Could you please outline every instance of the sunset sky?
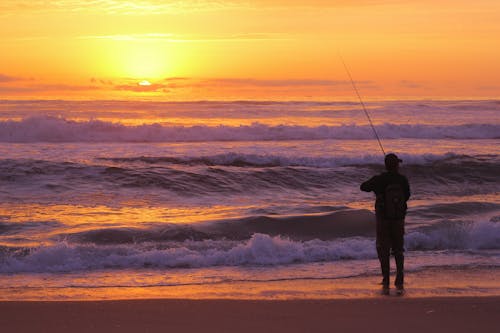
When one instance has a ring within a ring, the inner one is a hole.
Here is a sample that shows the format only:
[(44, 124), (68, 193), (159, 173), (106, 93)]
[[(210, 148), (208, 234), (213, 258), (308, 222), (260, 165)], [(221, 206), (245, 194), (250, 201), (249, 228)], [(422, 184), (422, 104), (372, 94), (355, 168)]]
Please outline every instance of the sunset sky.
[(368, 98), (495, 98), (500, 96), (500, 0), (314, 0), (302, 1), (298, 0), (130, 1), (94, 0), (25, 1), (1, 0), (0, 5), (0, 99), (147, 99), (170, 100), (229, 99), (346, 99), (354, 96), (340, 57), (347, 63), (362, 95)]

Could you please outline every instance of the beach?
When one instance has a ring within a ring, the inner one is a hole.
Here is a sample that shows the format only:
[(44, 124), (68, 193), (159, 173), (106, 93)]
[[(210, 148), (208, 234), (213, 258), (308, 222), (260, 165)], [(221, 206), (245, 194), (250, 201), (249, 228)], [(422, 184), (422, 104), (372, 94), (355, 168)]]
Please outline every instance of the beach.
[[(469, 332), (477, 330), (484, 332), (496, 331), (498, 324), (497, 316), (500, 310), (500, 289), (494, 277), (498, 275), (498, 269), (444, 269), (440, 267), (407, 273), (406, 294), (398, 296), (392, 287), (389, 296), (381, 295), (378, 277), (370, 276), (333, 279), (289, 279), (273, 281), (251, 282), (246, 281), (211, 284), (142, 287), (78, 288), (73, 287), (61, 288), (11, 288), (4, 288), (0, 305), (0, 326), (3, 332), (240, 332), (361, 332), (365, 331), (380, 332)], [(73, 279), (73, 284), (78, 284), (77, 279)], [(186, 275), (195, 273), (187, 270)]]
[(353, 332), (455, 332), (494, 332), (498, 327), (498, 314), (500, 310), (500, 297), (398, 298), (393, 297), (381, 298), (372, 299), (267, 301), (233, 300), (145, 300), (58, 302), (0, 302), (0, 326), (3, 332), (206, 332)]

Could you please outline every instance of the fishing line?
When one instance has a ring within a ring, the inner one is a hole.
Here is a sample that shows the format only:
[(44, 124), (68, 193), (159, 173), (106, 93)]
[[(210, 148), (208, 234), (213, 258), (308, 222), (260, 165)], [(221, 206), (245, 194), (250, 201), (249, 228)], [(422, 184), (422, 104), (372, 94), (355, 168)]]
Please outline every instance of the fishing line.
[(352, 85), (357, 95), (361, 105), (367, 118), (372, 129), (374, 133), (384, 157), (385, 157), (386, 154), (381, 142), (381, 141), (375, 128), (373, 124), (370, 116), (367, 110), (359, 92), (348, 68), (342, 57), (342, 56), (339, 55), (341, 61), (348, 75)]

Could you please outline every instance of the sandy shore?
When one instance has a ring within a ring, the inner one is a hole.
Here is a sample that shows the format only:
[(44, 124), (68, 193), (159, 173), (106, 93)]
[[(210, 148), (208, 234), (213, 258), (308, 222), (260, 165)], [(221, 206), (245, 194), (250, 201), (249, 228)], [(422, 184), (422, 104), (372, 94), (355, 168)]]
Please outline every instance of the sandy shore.
[(498, 329), (500, 308), (500, 297), (462, 297), (436, 298), (384, 297), (364, 299), (267, 301), (220, 300), (147, 300), (52, 302), (0, 302), (0, 326), (2, 332), (175, 332), (330, 332), (474, 332), (492, 332)]

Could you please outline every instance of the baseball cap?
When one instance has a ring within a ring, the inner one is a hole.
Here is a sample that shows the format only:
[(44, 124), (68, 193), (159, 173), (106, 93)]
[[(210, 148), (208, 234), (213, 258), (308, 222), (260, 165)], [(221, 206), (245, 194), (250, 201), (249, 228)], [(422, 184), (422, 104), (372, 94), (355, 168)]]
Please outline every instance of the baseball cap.
[(403, 161), (403, 160), (399, 158), (396, 154), (392, 153), (390, 153), (385, 156), (385, 163), (402, 163)]

